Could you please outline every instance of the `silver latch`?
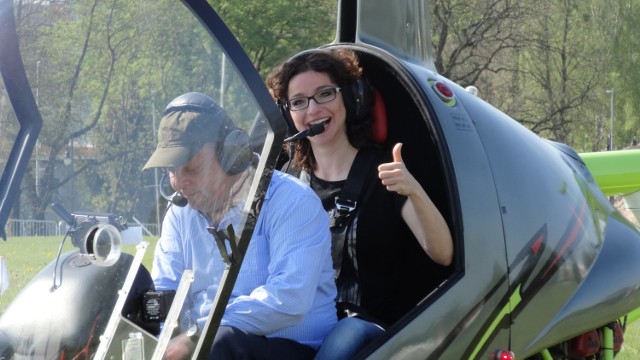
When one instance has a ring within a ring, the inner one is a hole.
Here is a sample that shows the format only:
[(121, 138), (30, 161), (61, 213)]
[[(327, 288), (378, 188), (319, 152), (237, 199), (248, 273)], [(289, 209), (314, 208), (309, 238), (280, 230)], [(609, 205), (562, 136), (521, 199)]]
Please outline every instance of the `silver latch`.
[(335, 203), (337, 211), (342, 214), (351, 212), (355, 209), (357, 205), (357, 201), (353, 201), (346, 199), (342, 199), (338, 197), (335, 198)]

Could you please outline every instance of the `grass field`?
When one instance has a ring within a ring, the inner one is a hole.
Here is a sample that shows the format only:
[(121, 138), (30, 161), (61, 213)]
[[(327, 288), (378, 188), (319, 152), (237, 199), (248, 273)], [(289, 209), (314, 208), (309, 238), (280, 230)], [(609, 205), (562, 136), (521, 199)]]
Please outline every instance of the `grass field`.
[[(9, 275), (9, 287), (0, 297), (0, 315), (2, 314), (10, 302), (29, 281), (48, 264), (54, 261), (61, 243), (63, 237), (9, 237), (7, 241), (0, 241), (0, 255), (4, 259)], [(157, 239), (145, 236), (144, 240), (150, 243), (143, 260), (143, 263), (150, 271), (154, 247)], [(66, 240), (63, 249), (63, 253), (68, 251), (75, 250), (69, 238)], [(123, 245), (123, 251), (131, 253), (135, 252), (135, 245)]]
[(640, 359), (640, 321), (635, 321), (627, 326), (624, 336), (625, 336), (622, 350), (621, 351), (615, 359), (622, 360), (635, 360)]
[[(19, 291), (23, 287), (43, 268), (55, 259), (62, 237), (36, 237), (34, 238), (9, 238), (7, 242), (0, 241), (0, 255), (4, 258), (10, 277), (10, 286), (0, 297), (0, 316)], [(623, 348), (616, 358), (618, 360), (635, 360), (640, 359), (640, 321), (635, 321), (627, 326), (624, 336)], [(150, 270), (156, 238), (144, 237), (150, 243), (142, 263)], [(133, 245), (124, 245), (124, 251), (132, 253), (136, 250)], [(68, 239), (62, 252), (74, 250)]]

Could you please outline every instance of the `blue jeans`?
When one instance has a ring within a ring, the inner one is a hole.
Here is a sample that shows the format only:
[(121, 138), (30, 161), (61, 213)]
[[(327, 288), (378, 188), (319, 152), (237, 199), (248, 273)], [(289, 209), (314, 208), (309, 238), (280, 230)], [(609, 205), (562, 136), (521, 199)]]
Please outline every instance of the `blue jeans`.
[(325, 338), (321, 347), (316, 355), (315, 360), (345, 360), (350, 358), (376, 337), (383, 334), (384, 330), (376, 324), (354, 317), (348, 317), (340, 320), (330, 333)]

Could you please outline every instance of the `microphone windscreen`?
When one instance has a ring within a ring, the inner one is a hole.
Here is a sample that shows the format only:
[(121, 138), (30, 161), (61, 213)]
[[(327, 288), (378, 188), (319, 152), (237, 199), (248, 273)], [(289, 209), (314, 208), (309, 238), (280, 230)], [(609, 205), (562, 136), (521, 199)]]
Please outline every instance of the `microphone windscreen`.
[(323, 122), (324, 123), (319, 123), (311, 125), (308, 130), (307, 137), (309, 137), (317, 135), (323, 133), (325, 129), (325, 123)]
[(173, 204), (177, 206), (182, 207), (186, 206), (188, 204), (188, 200), (180, 193), (177, 192), (172, 195), (170, 200)]

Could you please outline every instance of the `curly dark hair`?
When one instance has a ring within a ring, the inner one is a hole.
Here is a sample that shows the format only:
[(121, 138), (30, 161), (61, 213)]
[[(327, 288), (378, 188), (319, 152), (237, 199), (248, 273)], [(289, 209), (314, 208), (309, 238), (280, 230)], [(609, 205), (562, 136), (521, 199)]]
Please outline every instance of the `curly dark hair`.
[[(342, 48), (335, 49), (314, 49), (304, 51), (294, 56), (275, 69), (267, 78), (267, 85), (273, 97), (278, 101), (286, 101), (288, 97), (288, 88), (290, 80), (297, 75), (310, 70), (328, 74), (331, 80), (338, 86), (343, 89), (347, 117), (346, 121), (347, 137), (351, 145), (358, 149), (372, 144), (372, 119), (368, 114), (359, 120), (355, 115), (355, 99), (352, 89), (358, 81), (362, 75), (362, 69), (359, 64), (359, 59), (354, 51)], [(291, 162), (294, 166), (312, 173), (316, 168), (316, 161), (308, 139), (296, 140), (294, 156)], [(373, 96), (369, 93), (364, 96)]]

